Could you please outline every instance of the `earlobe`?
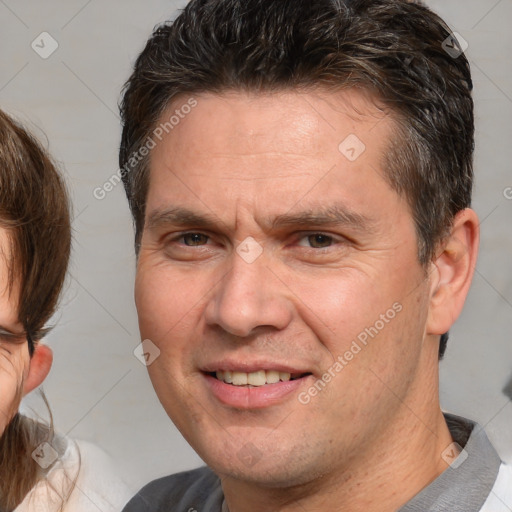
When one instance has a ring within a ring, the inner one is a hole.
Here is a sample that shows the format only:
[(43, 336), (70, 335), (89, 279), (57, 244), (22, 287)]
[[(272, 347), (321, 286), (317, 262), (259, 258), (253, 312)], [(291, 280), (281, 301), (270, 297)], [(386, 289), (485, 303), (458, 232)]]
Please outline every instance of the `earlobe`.
[(472, 209), (466, 209), (456, 214), (450, 234), (445, 240), (433, 264), (434, 268), (430, 300), (429, 316), (427, 324), (427, 334), (439, 335), (448, 332), (462, 310), (473, 276), (477, 258), (479, 239), (479, 224), (477, 214)]
[(28, 374), (24, 382), (23, 394), (25, 395), (41, 385), (49, 373), (53, 360), (53, 352), (48, 346), (41, 344), (37, 344), (30, 362)]

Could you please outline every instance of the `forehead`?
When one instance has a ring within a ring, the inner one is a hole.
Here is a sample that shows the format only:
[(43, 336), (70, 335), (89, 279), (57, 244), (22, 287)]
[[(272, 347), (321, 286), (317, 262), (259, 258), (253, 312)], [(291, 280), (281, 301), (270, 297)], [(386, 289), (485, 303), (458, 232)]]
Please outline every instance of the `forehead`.
[(0, 293), (2, 293), (8, 281), (10, 260), (11, 260), (11, 241), (9, 237), (8, 231), (4, 228), (0, 226)]
[(11, 290), (9, 281), (10, 277), (10, 269), (12, 265), (11, 258), (12, 251), (11, 246), (11, 240), (8, 231), (4, 228), (0, 227), (0, 325), (17, 323), (16, 305), (17, 289), (15, 282)]
[[(221, 94), (204, 94), (176, 99), (160, 119), (161, 135), (150, 155), (150, 179), (148, 205), (166, 200), (208, 206), (218, 202), (217, 207), (222, 209), (222, 202), (228, 200), (256, 207), (287, 209), (304, 194), (301, 200), (305, 206), (310, 199), (313, 203), (322, 197), (326, 199), (334, 194), (352, 196), (352, 201), (366, 203), (371, 196), (361, 193), (361, 187), (383, 188), (390, 192), (382, 167), (383, 156), (395, 125), (391, 114), (366, 92), (351, 90), (332, 92), (316, 90), (312, 91), (284, 91), (273, 93), (228, 92)], [(213, 189), (219, 191), (212, 197)]]
[[(329, 147), (337, 149), (342, 137), (356, 132), (360, 134), (367, 146), (375, 147), (387, 139), (394, 124), (390, 111), (378, 102), (369, 92), (350, 89), (334, 92), (319, 89), (310, 91), (288, 90), (272, 93), (251, 93), (228, 91), (222, 94), (202, 94), (190, 97), (182, 96), (174, 100), (158, 121), (163, 130), (164, 146), (179, 148), (181, 154), (199, 156), (207, 152), (221, 155), (225, 149), (236, 155), (254, 154), (255, 151), (268, 152), (315, 154)], [(192, 100), (196, 106), (190, 109), (186, 106)], [(162, 144), (157, 144), (156, 153)]]

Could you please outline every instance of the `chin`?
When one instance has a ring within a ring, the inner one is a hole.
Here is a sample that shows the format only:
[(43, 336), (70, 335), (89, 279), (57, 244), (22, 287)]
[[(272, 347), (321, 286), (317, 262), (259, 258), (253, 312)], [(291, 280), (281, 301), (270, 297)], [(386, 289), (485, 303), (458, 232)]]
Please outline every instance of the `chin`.
[[(267, 446), (263, 449), (259, 449), (251, 442), (248, 435), (239, 446), (235, 446), (233, 441), (226, 443), (218, 440), (201, 447), (195, 445), (200, 456), (215, 473), (223, 479), (231, 479), (245, 482), (245, 483), (268, 488), (287, 488), (308, 483), (325, 473), (324, 460), (308, 461), (304, 453), (303, 446), (300, 450), (295, 446), (282, 446), (278, 449), (274, 446)], [(219, 447), (213, 451), (212, 447)]]
[(322, 477), (325, 472), (319, 470), (319, 468), (311, 468), (295, 466), (291, 467), (287, 464), (257, 464), (251, 467), (247, 467), (241, 464), (235, 465), (231, 464), (225, 465), (209, 465), (213, 471), (223, 479), (232, 479), (256, 486), (272, 489), (289, 489), (294, 487), (307, 485)]

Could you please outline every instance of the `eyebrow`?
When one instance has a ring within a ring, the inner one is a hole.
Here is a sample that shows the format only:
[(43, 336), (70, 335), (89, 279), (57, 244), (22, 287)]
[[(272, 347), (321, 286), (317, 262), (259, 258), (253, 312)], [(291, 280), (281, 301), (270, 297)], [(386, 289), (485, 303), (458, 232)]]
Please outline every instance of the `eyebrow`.
[(375, 227), (375, 221), (368, 217), (352, 210), (343, 205), (338, 204), (329, 207), (321, 206), (318, 208), (310, 208), (309, 210), (297, 213), (290, 213), (279, 215), (273, 220), (271, 224), (273, 228), (289, 226), (307, 227), (308, 226), (344, 226), (353, 228), (360, 231), (372, 232)]
[(211, 228), (220, 222), (216, 216), (208, 214), (199, 214), (185, 208), (178, 207), (176, 208), (161, 210), (157, 209), (150, 213), (147, 222), (147, 229), (152, 230), (164, 225), (185, 226), (193, 225), (198, 228)]
[[(373, 232), (377, 222), (340, 204), (328, 207), (323, 206), (317, 207), (310, 207), (308, 210), (296, 213), (289, 213), (278, 215), (272, 219), (266, 218), (263, 224), (273, 230), (285, 227), (332, 226), (342, 226), (349, 227), (358, 231)], [(163, 210), (156, 209), (149, 214), (146, 228), (150, 230), (157, 229), (162, 226), (172, 225), (178, 227), (192, 227), (200, 229), (215, 229), (220, 224), (225, 224), (217, 216), (210, 214), (203, 214), (181, 207), (177, 207)]]

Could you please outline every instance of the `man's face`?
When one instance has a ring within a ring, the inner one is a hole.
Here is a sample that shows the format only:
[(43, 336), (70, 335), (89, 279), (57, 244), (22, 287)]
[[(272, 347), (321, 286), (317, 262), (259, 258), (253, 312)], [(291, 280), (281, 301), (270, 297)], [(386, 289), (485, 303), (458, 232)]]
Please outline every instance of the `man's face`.
[[(394, 123), (361, 94), (354, 91), (305, 93), (289, 91), (271, 95), (234, 93), (196, 96), (197, 104), (152, 150), (145, 225), (137, 268), (136, 299), (142, 338), (151, 340), (161, 352), (148, 368), (154, 387), (166, 411), (195, 450), (218, 473), (276, 486), (304, 483), (362, 456), (399, 416), (408, 412), (424, 382), (420, 365), (429, 301), (429, 283), (418, 260), (415, 228), (408, 204), (385, 182), (382, 162)], [(178, 100), (161, 119), (165, 123), (180, 105)]]

